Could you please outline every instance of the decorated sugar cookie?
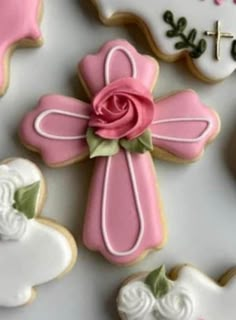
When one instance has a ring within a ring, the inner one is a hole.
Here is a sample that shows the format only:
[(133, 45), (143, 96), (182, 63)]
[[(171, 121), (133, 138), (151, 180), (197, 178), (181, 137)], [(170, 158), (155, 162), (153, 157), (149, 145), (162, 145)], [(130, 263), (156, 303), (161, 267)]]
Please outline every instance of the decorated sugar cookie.
[(182, 0), (180, 6), (180, 1), (176, 0), (150, 0), (146, 2), (142, 0), (135, 0), (131, 1), (123, 0), (92, 0), (95, 4), (99, 11), (101, 19), (105, 23), (122, 23), (136, 22), (144, 31), (153, 49), (158, 56), (170, 62), (176, 61), (184, 56), (187, 60), (188, 64), (193, 72), (203, 80), (213, 82), (221, 80), (229, 76), (236, 68), (236, 24), (235, 20), (236, 12), (236, 2), (233, 0)]
[(35, 291), (34, 287), (52, 280), (69, 271), (74, 265), (76, 258), (76, 245), (71, 235), (67, 230), (48, 219), (37, 217), (41, 212), (44, 201), (45, 191), (44, 181), (40, 171), (32, 162), (24, 159), (16, 158), (18, 159), (10, 159), (0, 164), (0, 251), (1, 255), (0, 264), (0, 281), (1, 285), (0, 296), (0, 306), (11, 307), (21, 306), (30, 302), (35, 296)]
[(42, 41), (41, 37), (41, 33), (39, 29), (39, 22), (41, 14), (42, 8), (42, 0), (1, 0), (0, 7), (0, 19), (1, 23), (0, 34), (0, 95), (3, 95), (7, 89), (9, 77), (8, 73), (10, 56), (12, 52), (16, 47), (21, 46), (36, 46), (40, 45)]
[(84, 244), (92, 250), (98, 251), (112, 263), (125, 265), (136, 262), (149, 251), (163, 246), (165, 239), (164, 221), (159, 193), (156, 186), (156, 181), (151, 154), (169, 160), (186, 162), (196, 160), (202, 155), (205, 145), (214, 139), (219, 131), (219, 121), (217, 115), (202, 103), (196, 93), (190, 90), (183, 91), (155, 101), (151, 92), (156, 82), (159, 70), (159, 66), (153, 58), (139, 54), (127, 41), (115, 40), (105, 44), (97, 54), (86, 56), (79, 65), (79, 73), (91, 99), (90, 104), (72, 98), (56, 95), (43, 96), (36, 108), (24, 117), (20, 131), (21, 139), (26, 146), (40, 153), (44, 161), (50, 166), (64, 166), (89, 157), (96, 159), (85, 218), (83, 237)]
[(119, 293), (117, 301), (118, 311), (122, 320), (211, 320), (234, 319), (236, 312), (235, 300), (236, 290), (236, 269), (230, 271), (223, 276), (218, 283), (215, 282), (196, 269), (188, 265), (174, 269), (168, 278), (164, 267), (161, 267), (148, 274), (141, 274), (129, 279), (122, 287)]

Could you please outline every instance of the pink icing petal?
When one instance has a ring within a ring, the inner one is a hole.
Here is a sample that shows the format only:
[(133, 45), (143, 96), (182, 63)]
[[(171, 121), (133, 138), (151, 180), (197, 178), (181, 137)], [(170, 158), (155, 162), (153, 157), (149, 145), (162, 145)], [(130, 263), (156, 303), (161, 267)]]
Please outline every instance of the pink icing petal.
[(35, 149), (40, 152), (45, 162), (49, 165), (58, 165), (63, 164), (66, 162), (71, 162), (76, 159), (85, 156), (89, 153), (85, 136), (87, 129), (91, 111), (91, 107), (88, 104), (72, 98), (55, 95), (49, 95), (42, 98), (36, 108), (25, 116), (20, 129), (20, 135), (25, 144)]
[(5, 82), (4, 61), (10, 47), (22, 40), (25, 39), (37, 40), (41, 38), (41, 33), (39, 29), (38, 23), (39, 7), (41, 3), (41, 0), (1, 0), (0, 7), (0, 19), (1, 23), (0, 32), (0, 92)]
[[(111, 83), (101, 90), (95, 97), (92, 103), (93, 110), (89, 124), (89, 126), (94, 127), (97, 135), (106, 139), (117, 139), (122, 138), (133, 139), (139, 136), (149, 127), (152, 122), (154, 114), (154, 104), (152, 96), (149, 90), (138, 81), (132, 78), (127, 78), (123, 79), (120, 79)], [(122, 106), (120, 111), (114, 101), (114, 96), (122, 101)]]
[(160, 148), (171, 153), (175, 156), (184, 160), (192, 160), (198, 157), (202, 152), (207, 142), (216, 135), (219, 129), (219, 121), (215, 113), (204, 105), (199, 99), (198, 95), (194, 92), (190, 90), (180, 92), (156, 102), (155, 115), (155, 119), (151, 127), (154, 147)]
[[(135, 76), (135, 78), (141, 82), (146, 88), (150, 90), (155, 82), (159, 72), (159, 66), (156, 61), (148, 56), (140, 55), (133, 46), (130, 45), (127, 41), (121, 40), (114, 41), (111, 41), (105, 44), (97, 54), (93, 55), (89, 55), (84, 58), (79, 65), (79, 71), (89, 91), (93, 96), (99, 92), (105, 85), (116, 80), (123, 78)], [(122, 50), (118, 49), (122, 47)]]
[(116, 155), (109, 158), (97, 158), (93, 177), (85, 220), (83, 239), (85, 244), (89, 249), (101, 252), (110, 262), (118, 264), (129, 264), (135, 262), (143, 252), (160, 246), (164, 239), (164, 234), (161, 216), (160, 201), (157, 197), (156, 182), (155, 176), (153, 173), (153, 167), (152, 160), (149, 153), (141, 154), (132, 154), (121, 151)]
[(215, 2), (217, 5), (221, 5), (223, 2), (223, 0), (215, 0)]

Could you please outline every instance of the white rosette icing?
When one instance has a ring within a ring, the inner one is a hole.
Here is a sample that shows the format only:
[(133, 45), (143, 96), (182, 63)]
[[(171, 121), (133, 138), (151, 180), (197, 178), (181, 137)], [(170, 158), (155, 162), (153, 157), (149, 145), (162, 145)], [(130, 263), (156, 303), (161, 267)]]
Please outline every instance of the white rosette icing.
[(194, 310), (194, 302), (191, 296), (187, 290), (182, 287), (174, 286), (174, 281), (172, 287), (168, 293), (161, 298), (155, 298), (155, 297), (150, 289), (144, 282), (140, 281), (136, 281), (130, 283), (121, 289), (118, 299), (118, 309), (119, 313), (125, 315), (125, 319), (130, 320), (143, 320), (147, 319), (166, 320), (190, 320)]
[(193, 300), (189, 293), (186, 289), (179, 287), (175, 287), (173, 286), (171, 290), (165, 295), (160, 299), (156, 299), (155, 310), (154, 312), (157, 320), (186, 320), (190, 319), (194, 309), (194, 305)]
[(126, 314), (129, 320), (144, 319), (146, 315), (150, 314), (153, 310), (156, 301), (152, 293), (146, 284), (140, 281), (136, 281), (122, 288), (120, 292), (119, 299), (118, 309), (120, 313)]
[(23, 213), (19, 212), (13, 207), (14, 203), (14, 195), (17, 189), (21, 187), (24, 183), (23, 179), (20, 175), (16, 170), (12, 169), (6, 165), (1, 165), (0, 168), (0, 240), (19, 240), (25, 233), (27, 229), (28, 220)]
[(3, 210), (0, 207), (0, 239), (5, 241), (10, 240), (19, 240), (25, 233), (27, 229), (28, 221), (25, 215), (19, 212), (13, 208), (7, 208)]

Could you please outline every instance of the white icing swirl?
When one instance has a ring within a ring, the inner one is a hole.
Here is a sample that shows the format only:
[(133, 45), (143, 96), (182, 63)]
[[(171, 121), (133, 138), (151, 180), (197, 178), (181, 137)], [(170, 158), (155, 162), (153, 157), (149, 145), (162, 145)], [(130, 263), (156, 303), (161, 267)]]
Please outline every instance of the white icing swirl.
[(186, 289), (178, 287), (173, 287), (166, 295), (156, 301), (155, 310), (154, 312), (157, 320), (189, 320), (193, 312), (194, 308), (194, 304), (193, 300), (189, 294)]
[(28, 221), (25, 215), (19, 212), (13, 208), (7, 208), (4, 210), (2, 212), (0, 208), (0, 239), (5, 241), (10, 240), (19, 240), (25, 233), (27, 229)]
[(148, 287), (142, 282), (137, 281), (129, 284), (121, 289), (119, 297), (119, 302), (118, 309), (121, 314), (125, 314), (129, 320), (144, 319), (144, 317), (152, 312), (156, 301), (152, 293)]
[(9, 168), (7, 165), (1, 165), (0, 168), (0, 240), (17, 240), (21, 238), (25, 234), (27, 227), (28, 220), (23, 214), (14, 209), (13, 204), (14, 206), (14, 195), (17, 189), (24, 185), (23, 179), (17, 171)]
[(130, 283), (121, 289), (118, 299), (118, 309), (121, 315), (123, 314), (129, 320), (145, 320), (145, 317), (152, 319), (161, 320), (190, 320), (194, 310), (194, 302), (191, 296), (187, 290), (181, 287), (174, 286), (174, 282), (172, 287), (169, 292), (160, 299), (156, 299), (150, 289), (146, 284), (141, 281), (136, 281)]

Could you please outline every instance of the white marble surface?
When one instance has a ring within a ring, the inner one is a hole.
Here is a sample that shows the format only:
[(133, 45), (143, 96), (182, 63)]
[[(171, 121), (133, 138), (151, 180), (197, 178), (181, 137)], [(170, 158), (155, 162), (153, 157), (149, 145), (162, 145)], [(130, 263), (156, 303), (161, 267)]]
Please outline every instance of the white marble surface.
[[(161, 62), (161, 74), (154, 94), (158, 96), (180, 89), (192, 88), (198, 92), (203, 100), (219, 112), (222, 122), (222, 132), (216, 141), (208, 147), (204, 157), (197, 163), (190, 165), (179, 165), (155, 161), (160, 188), (165, 208), (169, 232), (169, 241), (162, 251), (151, 254), (142, 262), (131, 268), (120, 268), (111, 265), (98, 255), (88, 251), (80, 244), (78, 261), (72, 272), (61, 280), (42, 286), (37, 290), (38, 295), (33, 304), (16, 309), (0, 309), (0, 319), (9, 320), (40, 320), (44, 319), (71, 320), (85, 319), (90, 320), (117, 320), (115, 300), (117, 290), (122, 279), (137, 271), (151, 269), (163, 263), (170, 267), (176, 264), (186, 262), (193, 264), (216, 279), (227, 269), (236, 265), (236, 181), (230, 166), (230, 159), (236, 149), (236, 75), (232, 76), (223, 83), (211, 86), (194, 79), (183, 63), (168, 65)], [(24, 114), (34, 106), (41, 95), (47, 93), (58, 93), (82, 98), (86, 97), (76, 76), (76, 67), (78, 62), (85, 54), (96, 51), (105, 41), (120, 37), (130, 40), (142, 52), (151, 53), (147, 44), (139, 29), (132, 27), (127, 28), (119, 27), (115, 28), (102, 26), (87, 0), (45, 0), (45, 12), (42, 25), (45, 42), (43, 48), (18, 50), (13, 56), (10, 88), (4, 97), (0, 99), (0, 158), (4, 159), (10, 156), (23, 156), (36, 161), (42, 170), (48, 182), (48, 199), (43, 214), (54, 219), (68, 227), (80, 243), (83, 216), (90, 176), (92, 172), (92, 163), (87, 162), (60, 169), (52, 169), (45, 167), (39, 157), (22, 147), (17, 137), (18, 125)]]

